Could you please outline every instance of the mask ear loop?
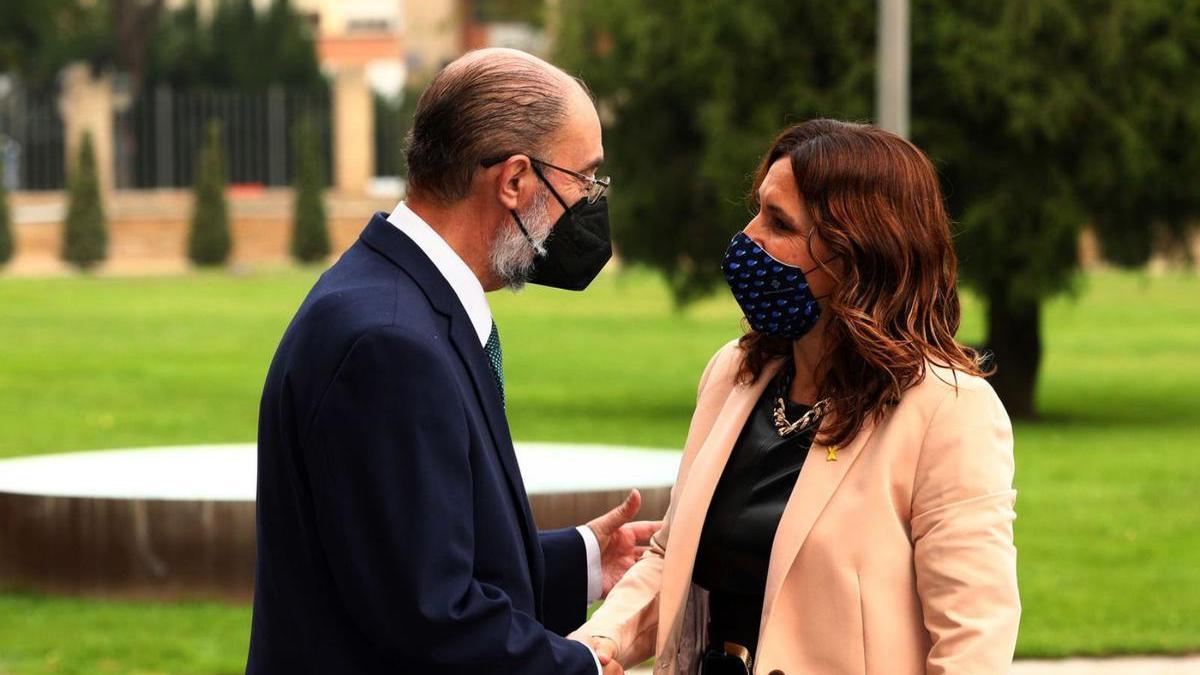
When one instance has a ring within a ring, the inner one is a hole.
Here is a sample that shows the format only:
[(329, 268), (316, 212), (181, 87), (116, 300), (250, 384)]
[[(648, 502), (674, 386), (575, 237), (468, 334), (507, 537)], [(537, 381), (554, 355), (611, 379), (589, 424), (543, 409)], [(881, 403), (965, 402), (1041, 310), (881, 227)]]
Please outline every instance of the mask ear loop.
[[(816, 263), (812, 269), (804, 273), (806, 280), (808, 274), (818, 269), (822, 269), (829, 263), (841, 257), (840, 255), (835, 255), (827, 260)], [(820, 300), (833, 296), (833, 291), (822, 296), (813, 296), (815, 300)], [(812, 251), (810, 246), (809, 250), (811, 255)]]
[[(565, 213), (571, 213), (571, 209), (565, 202), (552, 185), (546, 178), (535, 162), (531, 160), (531, 168), (542, 183), (544, 183), (554, 197), (564, 209)], [(531, 247), (540, 253), (543, 252), (543, 248), (537, 245), (533, 240), (518, 213), (515, 209), (511, 209), (510, 212), (522, 234)]]
[[(772, 255), (764, 248), (751, 240), (753, 244), (763, 251), (764, 254), (774, 262), (785, 267), (791, 268), (799, 271), (801, 275), (806, 279), (809, 274), (821, 268), (825, 265), (839, 257), (835, 255), (826, 261), (816, 263), (812, 268), (805, 270), (799, 267), (779, 260)], [(823, 296), (813, 296), (815, 299), (820, 300), (826, 298), (831, 297), (833, 293), (829, 293)]]
[[(842, 257), (836, 254), (827, 260), (818, 262), (812, 269), (804, 273), (806, 278), (808, 273), (819, 269), (823, 269), (829, 263)], [(815, 232), (815, 228), (809, 230), (809, 234), (805, 237), (807, 250), (811, 256), (815, 257), (811, 242), (811, 237)], [(833, 296), (833, 291), (823, 296), (813, 296), (815, 300), (820, 300)]]
[(540, 249), (531, 237), (515, 209), (509, 211), (510, 212), (516, 223), (520, 231), (529, 245), (537, 251), (540, 251)]
[[(806, 279), (808, 274), (822, 268), (831, 261), (835, 260), (840, 256), (832, 256), (829, 260), (818, 263), (811, 269), (803, 273)], [(822, 296), (813, 296), (814, 299), (821, 300), (833, 296), (833, 291)]]
[(545, 176), (541, 169), (538, 166), (536, 162), (531, 161), (531, 168), (538, 177), (546, 186), (554, 197), (567, 213), (572, 209), (566, 203)]

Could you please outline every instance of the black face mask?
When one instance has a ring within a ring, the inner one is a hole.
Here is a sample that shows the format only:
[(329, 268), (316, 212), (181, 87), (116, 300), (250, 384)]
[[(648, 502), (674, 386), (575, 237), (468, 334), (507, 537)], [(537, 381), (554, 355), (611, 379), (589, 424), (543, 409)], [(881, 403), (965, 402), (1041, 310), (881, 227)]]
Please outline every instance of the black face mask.
[[(586, 197), (569, 207), (549, 182), (535, 166), (534, 171), (565, 210), (553, 227), (545, 243), (545, 254), (538, 256), (526, 282), (566, 290), (583, 291), (599, 273), (611, 258), (612, 250), (606, 196), (588, 204)], [(537, 247), (514, 209), (511, 213), (530, 246)]]

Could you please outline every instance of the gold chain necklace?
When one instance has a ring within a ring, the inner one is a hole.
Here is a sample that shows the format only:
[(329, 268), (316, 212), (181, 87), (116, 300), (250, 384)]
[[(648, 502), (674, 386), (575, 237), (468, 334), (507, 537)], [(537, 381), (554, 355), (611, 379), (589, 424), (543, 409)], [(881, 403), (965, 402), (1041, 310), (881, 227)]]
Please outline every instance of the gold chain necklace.
[(776, 400), (773, 417), (774, 424), (780, 437), (787, 437), (795, 433), (806, 430), (821, 419), (827, 411), (830, 400), (826, 398), (818, 402), (799, 419), (793, 422), (788, 420), (786, 416), (786, 404), (784, 399), (781, 395)]
[(822, 399), (813, 406), (799, 419), (793, 422), (786, 417), (786, 404), (785, 399), (790, 383), (790, 377), (784, 377), (780, 385), (773, 412), (773, 421), (779, 436), (785, 438), (793, 434), (804, 431), (818, 422), (826, 413), (830, 402), (829, 398)]

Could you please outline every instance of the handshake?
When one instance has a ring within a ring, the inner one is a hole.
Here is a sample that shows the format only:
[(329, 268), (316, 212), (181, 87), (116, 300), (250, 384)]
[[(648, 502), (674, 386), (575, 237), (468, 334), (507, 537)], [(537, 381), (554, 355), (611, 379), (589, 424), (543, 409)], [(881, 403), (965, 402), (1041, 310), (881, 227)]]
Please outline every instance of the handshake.
[(615, 657), (616, 644), (613, 639), (603, 636), (589, 636), (582, 640), (586, 644), (595, 652), (603, 669), (603, 675), (620, 675), (624, 673), (624, 669)]
[(616, 659), (617, 643), (611, 638), (606, 638), (602, 635), (591, 635), (582, 643), (588, 645), (600, 660), (600, 668), (604, 668), (604, 675), (622, 675), (625, 670)]

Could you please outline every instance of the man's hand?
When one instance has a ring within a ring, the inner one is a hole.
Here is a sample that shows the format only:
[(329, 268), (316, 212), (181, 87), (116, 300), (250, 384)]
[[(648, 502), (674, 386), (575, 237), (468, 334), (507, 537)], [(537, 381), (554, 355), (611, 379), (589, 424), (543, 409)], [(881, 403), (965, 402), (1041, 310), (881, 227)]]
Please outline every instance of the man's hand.
[(644, 521), (630, 522), (640, 509), (641, 503), (640, 492), (634, 488), (624, 502), (609, 512), (586, 524), (595, 535), (600, 548), (603, 584), (601, 597), (605, 597), (621, 578), (646, 550), (650, 537), (662, 527), (662, 521)]

